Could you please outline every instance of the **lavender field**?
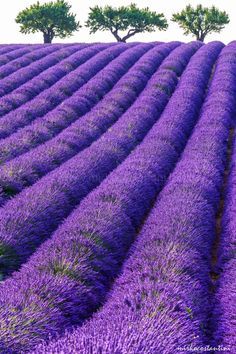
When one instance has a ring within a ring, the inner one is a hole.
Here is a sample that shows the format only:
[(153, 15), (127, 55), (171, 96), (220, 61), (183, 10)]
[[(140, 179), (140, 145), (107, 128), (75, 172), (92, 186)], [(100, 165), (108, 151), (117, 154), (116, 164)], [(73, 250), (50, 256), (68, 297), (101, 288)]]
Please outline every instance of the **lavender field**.
[(236, 41), (225, 45), (217, 41), (206, 44), (195, 41), (185, 44), (180, 42), (67, 44), (39, 45), (0, 45), (0, 353), (68, 354), (165, 354), (205, 352), (207, 347), (209, 353), (236, 353), (236, 250), (236, 146), (234, 142), (236, 114)]

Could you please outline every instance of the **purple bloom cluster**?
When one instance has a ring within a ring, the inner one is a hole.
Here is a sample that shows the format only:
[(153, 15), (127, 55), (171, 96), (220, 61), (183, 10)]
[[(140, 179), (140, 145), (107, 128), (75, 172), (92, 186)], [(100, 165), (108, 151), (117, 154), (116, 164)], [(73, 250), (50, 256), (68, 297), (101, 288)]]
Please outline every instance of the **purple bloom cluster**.
[[(219, 260), (217, 265), (217, 269), (219, 276), (216, 285), (217, 289), (213, 305), (213, 314), (212, 318), (213, 330), (213, 345), (220, 345), (232, 352), (236, 349), (236, 329), (235, 314), (236, 292), (236, 253), (235, 249), (236, 241), (236, 218), (235, 214), (236, 176), (236, 168), (235, 164), (236, 154), (236, 143), (234, 137), (234, 146), (232, 150), (232, 160), (230, 168), (230, 172), (226, 190), (225, 207), (222, 220), (222, 224), (223, 228), (218, 251), (218, 256)], [(231, 62), (231, 74), (234, 78), (236, 82), (236, 42), (234, 42), (228, 46), (227, 56), (227, 60)], [(227, 76), (226, 84), (233, 101), (235, 106), (236, 85), (232, 85)], [(235, 129), (235, 123), (233, 129)]]
[[(215, 217), (218, 205), (226, 159), (227, 141), (236, 111), (236, 78), (235, 73), (236, 45), (232, 43), (223, 49), (219, 56), (206, 99), (201, 110), (200, 118), (177, 165), (159, 196), (136, 241), (129, 252), (129, 256), (102, 309), (85, 325), (60, 339), (49, 344), (40, 345), (34, 354), (71, 353), (98, 353), (102, 354), (125, 353), (133, 354), (140, 353), (150, 354), (157, 353), (166, 354), (192, 352), (189, 348), (205, 348), (209, 345), (208, 320), (211, 311), (210, 296), (210, 286), (211, 250), (215, 235)], [(225, 275), (217, 298), (222, 306), (221, 318), (218, 336), (225, 338), (218, 344), (223, 344), (225, 348), (235, 348), (235, 335), (233, 307), (235, 280), (233, 276), (233, 267), (235, 260), (233, 253), (233, 236), (227, 237), (235, 229), (233, 216), (225, 213), (225, 223), (232, 222), (223, 241), (222, 261), (225, 267)], [(233, 204), (228, 203), (231, 209)]]
[[(16, 67), (17, 69), (16, 59), (21, 59), (22, 56), (42, 47), (41, 45), (23, 45), (25, 46), (19, 45), (14, 45), (10, 46), (4, 46), (4, 47), (0, 49), (0, 70), (2, 70), (2, 67), (8, 64), (12, 61), (13, 66), (11, 70), (9, 65), (5, 66), (10, 70), (8, 71), (13, 72)], [(3, 79), (4, 75), (0, 77)], [(20, 66), (19, 64), (18, 69)]]
[[(135, 100), (140, 93), (144, 88), (150, 78), (172, 47), (164, 45), (156, 46), (151, 50), (150, 44), (144, 44), (127, 50), (111, 63), (111, 67), (109, 77), (113, 79), (112, 86), (115, 86), (95, 106), (92, 110), (83, 116), (61, 132), (56, 137), (20, 156), (0, 166), (0, 183), (4, 193), (4, 199), (8, 199), (14, 193), (21, 191), (24, 187), (32, 184), (38, 179), (89, 145), (107, 130), (111, 125), (115, 123), (124, 112)], [(177, 44), (173, 43), (173, 48)], [(135, 63), (131, 70), (130, 68)], [(115, 84), (118, 79), (120, 80)]]
[[(64, 66), (64, 60), (56, 72), (52, 66), (46, 74), (39, 75), (39, 81), (37, 76), (12, 91), (12, 93), (5, 96), (0, 99), (2, 118), (0, 118), (1, 124), (0, 137), (3, 138), (14, 132), (19, 128), (29, 123), (36, 118), (45, 114), (57, 105), (74, 93), (77, 88), (78, 87), (68, 88), (68, 80), (76, 85), (75, 76), (84, 73), (80, 73), (82, 64), (86, 64), (94, 56), (104, 49), (108, 48), (108, 45), (96, 45), (92, 46), (80, 46), (81, 50), (77, 50), (74, 55), (65, 62), (65, 68)], [(40, 90), (41, 82), (41, 75), (44, 86), (48, 81), (50, 87)], [(28, 101), (26, 101), (24, 105), (25, 96), (29, 97)], [(80, 76), (80, 86), (83, 83)], [(51, 55), (49, 55), (49, 61), (52, 60)], [(13, 84), (17, 83), (17, 78), (15, 79)], [(28, 70), (27, 66), (24, 70)], [(14, 75), (17, 76), (18, 72)], [(57, 53), (51, 53), (55, 55)], [(21, 74), (19, 79), (21, 80)]]
[(91, 56), (104, 49), (104, 45), (93, 46), (85, 49), (84, 53), (81, 53), (80, 60), (84, 61), (83, 54), (89, 60), (78, 68), (67, 75), (50, 88), (44, 91), (34, 99), (19, 108), (19, 117), (15, 111), (5, 116), (10, 124), (15, 124), (9, 122), (9, 116), (14, 117), (14, 121), (19, 125), (28, 125), (0, 142), (0, 162), (11, 159), (47, 140), (57, 133), (91, 108), (95, 104), (96, 104), (106, 91), (106, 87), (110, 85), (111, 78), (104, 79), (103, 73), (109, 70), (108, 63), (112, 61), (130, 47), (123, 44), (119, 44), (114, 46), (109, 47), (91, 58)]
[(32, 45), (26, 44), (28, 45), (23, 45), (19, 44), (15, 45), (16, 44), (12, 45), (11, 44), (9, 45), (1, 45), (0, 48), (0, 66), (5, 65), (8, 61), (13, 60), (15, 59), (15, 55), (16, 55), (17, 58), (17, 53), (15, 54), (15, 50), (16, 52), (19, 48), (20, 49), (26, 48), (31, 46), (32, 48)]
[[(166, 70), (155, 73), (149, 83), (137, 100), (113, 126), (109, 131), (88, 148), (66, 162), (61, 166), (38, 181), (31, 188), (27, 188), (7, 203), (0, 213), (0, 240), (2, 247), (1, 267), (3, 266), (6, 271), (17, 264), (15, 257), (8, 257), (9, 252), (17, 254), (24, 260), (44, 238), (48, 236), (63, 218), (67, 216), (76, 204), (105, 178), (109, 172), (117, 166), (142, 139), (161, 113), (177, 83), (177, 75), (172, 71), (166, 73)], [(191, 45), (187, 45), (186, 62), (196, 49), (195, 43)], [(168, 94), (157, 88), (156, 84), (164, 82), (169, 88)], [(170, 50), (177, 44), (166, 44), (166, 56)], [(14, 208), (18, 210), (17, 214), (13, 213)], [(143, 105), (148, 102), (148, 109)], [(22, 241), (25, 245), (22, 249)], [(22, 209), (22, 202), (25, 207)], [(4, 255), (6, 251), (6, 260)]]
[[(62, 218), (61, 202), (65, 211), (80, 200), (84, 189), (96, 186), (111, 170), (115, 169), (94, 191), (89, 194), (55, 232), (50, 239), (42, 244), (23, 267), (1, 285), (0, 292), (0, 317), (4, 330), (0, 332), (0, 340), (6, 348), (17, 350), (26, 350), (31, 348), (42, 338), (58, 333), (75, 323), (80, 323), (102, 304), (113, 280), (117, 275), (131, 244), (155, 198), (178, 159), (197, 120), (214, 63), (223, 45), (217, 41), (200, 48), (194, 56), (193, 54), (201, 45), (197, 43), (181, 46), (174, 50), (151, 78), (146, 88), (137, 101), (118, 121), (114, 126), (89, 148), (64, 164), (52, 173), (45, 177), (27, 190), (35, 195), (34, 208), (40, 206), (35, 214), (26, 206), (17, 221), (11, 222), (8, 217), (16, 206), (13, 202), (21, 199), (26, 190), (6, 204), (1, 225), (7, 219), (5, 226), (10, 232), (16, 232), (17, 238), (5, 238), (4, 245), (23, 257), (34, 243), (44, 234), (41, 225), (43, 219), (48, 229)], [(182, 64), (182, 71), (192, 55), (193, 56), (181, 77), (175, 93), (170, 97), (178, 81), (176, 72)], [(118, 168), (114, 169), (137, 144), (140, 143)], [(169, 98), (169, 102), (159, 120), (155, 123), (165, 105)], [(176, 68), (171, 67), (167, 68), (175, 57)], [(25, 229), (29, 230), (24, 236), (19, 234)], [(143, 136), (153, 126), (141, 143)], [(42, 180), (41, 191), (37, 191)], [(32, 199), (28, 193), (28, 199), (32, 204)], [(195, 76), (192, 81), (188, 78)]]
[[(13, 92), (11, 87), (11, 93), (7, 94), (0, 98), (0, 116), (2, 116), (18, 107), (31, 99), (42, 91), (46, 89), (73, 69), (72, 63), (74, 58), (73, 53), (76, 53), (78, 58), (78, 52), (82, 49), (87, 47), (89, 45), (72, 45), (65, 48), (64, 46), (34, 62), (32, 64), (11, 76), (11, 82), (14, 87)], [(1, 129), (0, 138), (5, 137), (1, 130), (6, 127), (2, 118), (1, 123)], [(28, 78), (30, 79), (22, 85), (22, 76), (24, 76), (24, 80)], [(15, 78), (19, 79), (19, 83)]]
[(0, 67), (0, 71), (1, 85), (0, 96), (1, 96), (11, 91), (14, 86), (14, 80), (17, 75), (12, 76), (16, 71), (18, 74), (18, 80), (21, 75), (22, 79), (21, 83), (24, 83), (28, 79), (25, 75), (26, 71), (30, 77), (30, 70), (28, 70), (32, 64), (35, 68), (36, 61), (42, 58), (46, 55), (54, 52), (62, 47), (62, 45), (51, 46), (43, 47), (43, 49), (40, 45), (36, 45), (33, 47), (29, 47), (28, 50), (22, 49), (22, 51), (27, 51), (26, 54)]
[[(40, 76), (33, 79), (26, 84), (21, 86), (18, 90), (14, 90), (9, 101), (9, 95), (3, 98), (8, 105), (7, 110), (10, 105), (18, 103), (22, 100), (28, 103), (16, 111), (12, 111), (12, 106), (10, 113), (1, 118), (2, 127), (0, 129), (0, 137), (4, 138), (12, 133), (22, 126), (30, 123), (34, 119), (35, 121), (35, 113), (38, 115), (47, 113), (47, 110), (56, 115), (58, 110), (53, 110), (58, 105), (63, 102), (63, 107), (72, 100), (67, 101), (68, 95), (66, 96), (61, 93), (62, 89), (61, 82), (64, 86), (63, 76), (66, 83), (68, 84), (68, 75), (70, 71), (74, 70), (76, 65), (83, 63), (83, 61), (87, 56), (89, 52), (85, 50), (81, 52), (77, 50), (75, 54), (68, 59), (57, 65), (44, 72)], [(127, 57), (127, 70), (129, 66), (129, 62), (135, 61), (135, 58), (130, 57), (132, 46), (127, 54), (123, 52), (122, 61)], [(41, 100), (45, 107), (40, 112), (36, 111), (33, 112), (29, 109), (33, 107)], [(137, 55), (141, 52), (141, 48), (145, 49), (145, 45), (139, 45), (140, 49), (136, 49)], [(29, 102), (33, 95), (39, 95), (31, 102)], [(69, 76), (72, 78), (76, 73), (72, 72)], [(136, 45), (131, 52), (135, 53)], [(76, 99), (72, 91), (72, 99)], [(151, 44), (146, 44), (146, 47), (151, 47)], [(48, 102), (44, 102), (46, 97), (48, 98)], [(54, 85), (48, 89), (49, 84)], [(83, 49), (81, 46), (77, 49)], [(103, 49), (101, 45), (99, 50)], [(121, 69), (120, 76), (123, 73)], [(28, 116), (23, 113), (27, 112)], [(54, 53), (54, 57), (58, 57)], [(83, 76), (83, 72), (79, 74)], [(79, 68), (80, 73), (82, 68)], [(15, 114), (15, 119), (12, 118)], [(39, 89), (42, 93), (38, 92)], [(76, 50), (73, 47), (72, 50)], [(101, 76), (103, 71), (99, 75)], [(55, 91), (57, 87), (58, 91)]]
[(217, 284), (218, 286), (214, 301), (213, 320), (213, 345), (221, 345), (233, 351), (236, 346), (236, 339), (235, 332), (236, 334), (235, 313), (236, 291), (236, 284), (235, 275), (236, 267), (235, 244), (236, 244), (235, 229), (235, 163), (233, 163), (229, 183), (229, 193), (227, 199), (227, 204), (224, 216), (224, 232), (222, 236), (222, 244), (220, 248), (221, 253), (220, 256), (220, 275)]

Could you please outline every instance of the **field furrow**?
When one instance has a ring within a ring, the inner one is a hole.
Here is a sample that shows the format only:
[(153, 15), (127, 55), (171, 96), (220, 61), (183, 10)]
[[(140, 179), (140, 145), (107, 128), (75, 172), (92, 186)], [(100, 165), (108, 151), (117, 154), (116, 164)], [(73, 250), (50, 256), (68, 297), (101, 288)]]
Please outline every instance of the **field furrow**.
[[(62, 47), (40, 59), (28, 67), (24, 68), (24, 72), (17, 72), (11, 76), (11, 82), (14, 89), (10, 93), (5, 95), (0, 98), (0, 117), (19, 107), (33, 98), (41, 92), (45, 90), (55, 83), (71, 70), (73, 70), (72, 62), (75, 66), (76, 61), (74, 57), (78, 57), (79, 51), (89, 46), (87, 45), (73, 45), (66, 47)], [(2, 117), (1, 122), (1, 131), (0, 138), (5, 137), (2, 131), (5, 127), (6, 123)], [(22, 75), (29, 78), (29, 80), (22, 84)], [(17, 80), (18, 77), (19, 83)]]
[[(235, 167), (236, 155), (235, 132), (235, 125), (236, 109), (235, 109), (232, 126), (229, 138), (228, 145), (228, 162), (227, 171), (225, 171), (226, 184), (224, 186), (224, 195), (222, 195), (222, 205), (220, 219), (220, 223), (218, 227), (220, 231), (213, 250), (213, 288), (211, 312), (211, 321), (210, 332), (213, 346), (221, 346), (225, 348), (230, 352), (233, 352), (236, 345), (235, 333), (236, 327), (235, 309), (236, 293), (235, 269), (236, 263), (236, 249), (235, 251), (236, 239), (235, 232), (236, 228), (235, 207), (236, 185), (236, 171)], [(231, 76), (234, 76), (234, 85), (225, 74), (226, 79), (224, 85), (227, 86), (233, 100), (235, 101), (236, 91), (236, 77), (235, 73), (236, 65), (236, 42), (228, 46), (228, 58), (232, 63)], [(220, 353), (225, 351), (221, 350)]]
[(23, 49), (24, 47), (26, 48), (31, 45), (22, 45), (18, 44), (20, 45), (1, 45), (0, 50), (0, 66), (5, 65), (8, 61), (9, 60), (14, 60), (14, 56), (16, 55), (17, 57), (17, 52), (15, 55), (15, 51), (16, 51), (19, 49)]
[(109, 78), (104, 78), (102, 69), (107, 70), (107, 65), (123, 52), (129, 48), (123, 44), (118, 45), (106, 48), (95, 47), (86, 48), (84, 54), (86, 62), (60, 80), (51, 88), (43, 92), (33, 100), (23, 106), (23, 109), (27, 108), (24, 113), (20, 108), (19, 117), (20, 121), (24, 120), (25, 127), (17, 131), (7, 138), (0, 141), (0, 163), (11, 159), (25, 152), (51, 138), (61, 130), (75, 120), (78, 116), (83, 114), (99, 101), (104, 90), (104, 86), (109, 86)]
[[(67, 128), (44, 144), (41, 144), (36, 148), (0, 166), (0, 184), (2, 188), (2, 201), (0, 205), (9, 198), (18, 193), (25, 187), (33, 184), (41, 177), (57, 167), (62, 163), (69, 159), (88, 146), (97, 139), (118, 120), (121, 115), (132, 105), (144, 88), (151, 76), (156, 70), (170, 50), (166, 45), (156, 46), (152, 49), (149, 45), (141, 45), (141, 46), (129, 49), (110, 65), (108, 76), (113, 79), (110, 90), (89, 112), (78, 119)], [(173, 49), (177, 44), (173, 44)]]
[[(54, 185), (54, 191), (44, 182), (43, 196), (48, 192), (47, 200), (54, 195), (56, 204), (51, 200), (43, 214), (38, 208), (36, 220), (30, 222), (31, 235), (43, 236), (39, 220), (42, 215), (49, 229), (55, 221), (62, 217), (59, 203), (63, 203), (64, 210), (69, 210), (81, 197), (82, 189), (93, 188), (104, 179), (109, 170), (114, 170), (101, 184), (97, 189), (90, 193), (55, 232), (50, 239), (43, 244), (20, 270), (2, 284), (0, 291), (1, 305), (0, 316), (5, 330), (0, 338), (7, 348), (21, 349), (26, 350), (35, 345), (40, 339), (59, 332), (75, 323), (79, 323), (91, 314), (103, 302), (113, 280), (118, 273), (129, 248), (153, 201), (165, 182), (178, 159), (197, 120), (211, 74), (213, 65), (223, 45), (217, 42), (201, 47), (190, 60), (198, 45), (194, 43), (176, 49), (170, 55), (177, 62), (190, 61), (181, 77), (176, 90), (171, 98), (171, 91), (166, 93), (166, 86), (173, 91), (178, 80), (173, 68), (168, 70), (163, 61), (164, 68), (157, 71), (150, 80), (143, 98), (137, 101), (146, 111), (139, 109), (139, 115), (123, 115), (111, 131), (103, 135), (98, 141), (63, 165), (63, 171), (68, 173), (61, 178), (63, 184), (59, 185), (61, 167), (40, 180), (57, 175)], [(37, 240), (32, 238), (28, 232), (19, 248), (22, 256)], [(160, 106), (160, 97), (169, 97), (169, 103), (160, 118), (155, 124)], [(124, 161), (124, 157), (137, 145), (134, 139), (140, 143)], [(11, 204), (11, 209), (7, 212), (13, 212), (14, 205), (9, 201), (3, 210)], [(10, 224), (8, 218), (8, 232), (11, 225), (16, 228), (16, 222)], [(34, 198), (39, 206), (40, 200), (34, 193)], [(172, 83), (165, 80), (168, 74), (171, 78)], [(152, 116), (152, 122), (148, 128), (147, 122)], [(91, 159), (93, 150), (96, 154), (96, 159)], [(8, 247), (14, 255), (13, 248), (9, 242)], [(145, 138), (144, 130), (148, 131), (153, 126)], [(20, 198), (27, 190), (13, 200)], [(28, 190), (32, 190), (40, 181)], [(33, 315), (34, 321), (28, 321)], [(123, 160), (118, 168), (113, 169)], [(7, 299), (2, 299), (7, 292)], [(127, 123), (131, 124), (127, 131)], [(194, 81), (188, 79), (194, 76)], [(28, 339), (26, 344), (25, 332)], [(29, 232), (29, 218), (27, 228)]]
[[(20, 127), (28, 124), (36, 118), (44, 115), (74, 93), (76, 89), (76, 82), (79, 82), (79, 78), (75, 79), (76, 75), (80, 75), (81, 66), (90, 60), (95, 59), (96, 54), (108, 48), (108, 45), (96, 45), (92, 46), (86, 46), (79, 51), (76, 52), (69, 64), (68, 72), (65, 73), (65, 76), (59, 77), (52, 86), (42, 91), (37, 93), (37, 88), (35, 87), (31, 90), (31, 79), (26, 84), (26, 91), (32, 91), (33, 97), (18, 107), (16, 107), (11, 113), (11, 98), (14, 97), (15, 89), (11, 95), (4, 96), (1, 100), (2, 104), (2, 112), (4, 116), (0, 118), (1, 125), (3, 130), (1, 137), (5, 133), (4, 129), (6, 129), (6, 135), (9, 135), (10, 133), (15, 131)], [(54, 79), (54, 75), (48, 77), (49, 82)], [(14, 87), (15, 82), (18, 80), (16, 76), (14, 83), (9, 83)], [(68, 84), (71, 80), (72, 89)], [(80, 76), (80, 83), (82, 86), (82, 79)], [(24, 84), (18, 89), (24, 88)], [(8, 97), (10, 97), (9, 103), (8, 101)], [(6, 112), (10, 109), (9, 113)], [(21, 74), (19, 79), (21, 80)]]
[(9, 62), (13, 61), (13, 69), (16, 64), (17, 59), (20, 59), (21, 61), (21, 57), (41, 47), (42, 49), (42, 46), (38, 45), (9, 45), (11, 46), (6, 46), (0, 49), (0, 70), (2, 70), (2, 66), (4, 68), (9, 68), (11, 63)]
[[(156, 89), (156, 83), (162, 83), (163, 77), (162, 73), (158, 71), (154, 75), (138, 100), (130, 108), (118, 121), (114, 126), (115, 128), (105, 134), (97, 141), (89, 147), (37, 182), (31, 187), (24, 190), (17, 196), (6, 204), (2, 209), (0, 217), (0, 232), (3, 241), (4, 235), (9, 241), (18, 244), (25, 240), (26, 233), (29, 247), (24, 253), (23, 258), (30, 254), (36, 246), (40, 243), (48, 236), (64, 217), (68, 215), (73, 208), (90, 190), (98, 185), (107, 175), (110, 171), (116, 167), (143, 138), (147, 132), (158, 118), (168, 101), (169, 96), (174, 89), (177, 83), (176, 74), (172, 71), (166, 74), (169, 79), (168, 83), (170, 90), (168, 94)], [(22, 200), (26, 200), (30, 202), (25, 204), (25, 217), (20, 217), (23, 223), (13, 221), (9, 224), (12, 207), (10, 205), (13, 203), (18, 210), (17, 201), (22, 204)], [(48, 216), (47, 229), (43, 226), (40, 220), (44, 219), (46, 215)], [(188, 58), (196, 49), (196, 45), (192, 44), (192, 51), (187, 50)], [(58, 202), (63, 204), (63, 208), (59, 208)], [(14, 257), (13, 263), (18, 264), (17, 260)], [(142, 102), (148, 103), (148, 109)], [(46, 191), (46, 195), (43, 195), (43, 191)], [(48, 207), (52, 213), (48, 213)], [(8, 221), (4, 218), (8, 215)], [(7, 267), (11, 267), (10, 262)], [(31, 192), (33, 197), (30, 197)], [(28, 230), (29, 225), (31, 230)]]
[(0, 45), (0, 353), (7, 354), (142, 354), (170, 354), (191, 352), (234, 353), (236, 346), (236, 320), (235, 316), (236, 284), (235, 278), (236, 208), (236, 132), (235, 128), (236, 106), (236, 40), (225, 45), (217, 40), (206, 44), (200, 41), (185, 43), (173, 41), (168, 43), (161, 42), (37, 44), (22, 44)]
[[(73, 96), (77, 91), (68, 92), (68, 82), (76, 78), (77, 75), (83, 77), (83, 71), (86, 71), (86, 67), (83, 69), (83, 64), (88, 64), (90, 60), (95, 59), (93, 56), (91, 59), (91, 53), (96, 54), (108, 47), (100, 45), (98, 47), (94, 46), (90, 51), (86, 50), (86, 47), (81, 48), (81, 54), (79, 50), (70, 58), (61, 64), (57, 64), (55, 68), (50, 68), (50, 72), (47, 73), (47, 69), (43, 74), (43, 78), (39, 77), (39, 81), (44, 86), (50, 83), (51, 85), (40, 91), (42, 92), (37, 92), (37, 88), (41, 88), (39, 84), (34, 89), (36, 97), (27, 100), (27, 96), (33, 96), (31, 86), (35, 87), (35, 80), (37, 84), (38, 78), (36, 77), (30, 82), (26, 84), (26, 89), (25, 94), (23, 93), (26, 104), (20, 107), (16, 110), (13, 110), (8, 114), (1, 118), (0, 138), (5, 138), (15, 132), (22, 127), (27, 126), (37, 118), (45, 115), (51, 111), (55, 116), (57, 112), (55, 108), (62, 103), (64, 108), (66, 105), (68, 97)], [(17, 92), (13, 91), (12, 99), (10, 104), (14, 103), (14, 100), (19, 98)], [(127, 55), (127, 69), (130, 61), (134, 60)], [(37, 106), (40, 102), (42, 105), (41, 112)], [(146, 47), (151, 48), (152, 44), (147, 44)], [(140, 44), (141, 48), (145, 48), (145, 43), (142, 47)], [(20, 97), (22, 96), (21, 90), (19, 93)], [(5, 100), (8, 107), (8, 99)], [(75, 67), (81, 65), (82, 67), (77, 68)], [(141, 49), (137, 50), (137, 55)], [(13, 121), (12, 116), (16, 116)], [(134, 46), (133, 53), (136, 47)], [(22, 85), (19, 90), (22, 88), (24, 90)], [(118, 51), (118, 58), (120, 56)], [(122, 70), (120, 74), (122, 76)]]
[[(235, 93), (236, 87), (235, 66), (235, 45), (231, 44), (220, 53), (207, 97), (202, 108), (199, 120), (178, 163), (159, 196), (136, 241), (129, 252), (129, 256), (104, 306), (88, 323), (49, 345), (40, 345), (34, 353), (48, 354), (64, 352), (68, 346), (71, 353), (126, 353), (130, 354), (143, 353), (148, 354), (159, 353), (168, 354), (178, 352), (183, 353), (192, 350), (187, 348), (202, 348), (209, 344), (208, 322), (211, 309), (210, 279), (211, 251), (215, 235), (216, 214), (220, 198), (220, 190), (222, 185), (227, 153), (228, 136), (235, 117), (236, 107)], [(233, 333), (233, 323), (226, 328), (230, 341), (225, 340), (223, 344), (234, 344)], [(228, 54), (232, 50), (234, 61), (228, 60)], [(225, 315), (230, 319), (231, 312)], [(228, 308), (232, 310), (232, 301)], [(224, 293), (229, 294), (226, 287)]]
[[(21, 73), (23, 70), (23, 74), (25, 71), (25, 67), (32, 65), (35, 65), (35, 61), (39, 60), (46, 55), (51, 53), (55, 51), (61, 47), (61, 45), (58, 45), (42, 47), (41, 45), (35, 45), (29, 48), (20, 50), (23, 52), (24, 51), (27, 53), (16, 59), (0, 67), (0, 72), (1, 84), (0, 97), (10, 91), (11, 87), (9, 87), (9, 81), (11, 81), (11, 75), (14, 75), (15, 72)], [(23, 84), (25, 79), (23, 76), (22, 78), (22, 82)]]

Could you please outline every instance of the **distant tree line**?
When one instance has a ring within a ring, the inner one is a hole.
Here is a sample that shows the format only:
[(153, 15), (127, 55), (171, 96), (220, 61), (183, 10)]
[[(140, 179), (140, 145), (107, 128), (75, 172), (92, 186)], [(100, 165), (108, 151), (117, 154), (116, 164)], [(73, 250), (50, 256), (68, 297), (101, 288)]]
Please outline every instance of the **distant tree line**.
[[(91, 8), (85, 26), (89, 28), (91, 34), (101, 31), (110, 31), (118, 42), (124, 42), (138, 33), (149, 32), (153, 32), (157, 29), (164, 30), (168, 29), (168, 24), (164, 14), (151, 11), (148, 7), (141, 9), (134, 4), (127, 6), (122, 6), (118, 8), (110, 6), (101, 7), (97, 6)], [(70, 36), (81, 27), (80, 23), (76, 19), (76, 15), (71, 12), (71, 5), (64, 0), (56, 0), (40, 5), (39, 2), (21, 11), (16, 18), (16, 22), (20, 25), (20, 31), (25, 34), (39, 32), (43, 33), (44, 43), (51, 43), (54, 37), (65, 38)], [(191, 34), (195, 36), (196, 40), (203, 41), (208, 34), (215, 32), (219, 32), (230, 22), (229, 17), (225, 11), (221, 11), (214, 6), (208, 8), (198, 4), (196, 8), (189, 5), (179, 13), (173, 14), (171, 21), (176, 22), (184, 31), (185, 36)]]

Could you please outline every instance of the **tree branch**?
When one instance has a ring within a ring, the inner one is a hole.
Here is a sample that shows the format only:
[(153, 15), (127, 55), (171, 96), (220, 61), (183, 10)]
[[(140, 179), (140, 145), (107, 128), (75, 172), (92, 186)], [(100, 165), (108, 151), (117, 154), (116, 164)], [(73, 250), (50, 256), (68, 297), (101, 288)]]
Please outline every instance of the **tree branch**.
[(136, 29), (133, 29), (129, 30), (127, 34), (122, 38), (122, 42), (126, 42), (126, 40), (135, 35), (135, 34), (140, 32), (140, 30)]

